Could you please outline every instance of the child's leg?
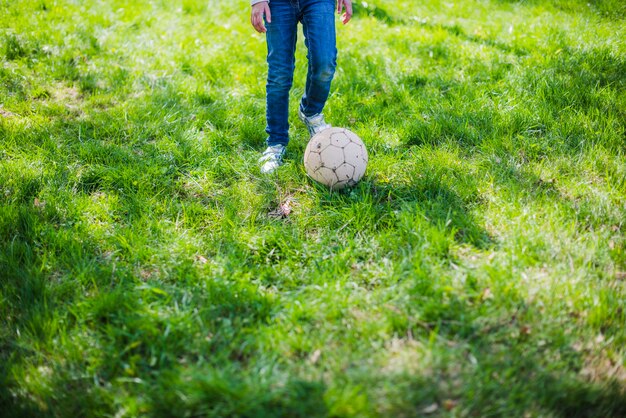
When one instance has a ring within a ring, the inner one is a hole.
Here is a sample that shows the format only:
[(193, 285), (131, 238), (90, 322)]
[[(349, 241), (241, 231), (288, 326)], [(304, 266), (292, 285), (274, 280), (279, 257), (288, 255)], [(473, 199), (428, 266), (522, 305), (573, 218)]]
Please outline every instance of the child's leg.
[(266, 23), (267, 31), (266, 35), (268, 50), (267, 60), (268, 66), (266, 115), (267, 119), (266, 131), (268, 135), (267, 142), (269, 146), (279, 145), (287, 145), (289, 140), (288, 133), (289, 125), (288, 121), (289, 99), (289, 92), (292, 86), (295, 63), (295, 53), (297, 33), (297, 10), (290, 0), (271, 0), (270, 5), (272, 23)]
[(335, 19), (334, 13), (335, 9), (335, 0), (300, 0), (303, 14), (302, 16), (303, 30), (305, 37), (305, 43), (308, 49), (308, 71), (305, 92), (301, 100), (300, 109), (307, 117), (321, 113), (328, 97), (332, 80), (335, 72), (337, 51), (336, 46)]

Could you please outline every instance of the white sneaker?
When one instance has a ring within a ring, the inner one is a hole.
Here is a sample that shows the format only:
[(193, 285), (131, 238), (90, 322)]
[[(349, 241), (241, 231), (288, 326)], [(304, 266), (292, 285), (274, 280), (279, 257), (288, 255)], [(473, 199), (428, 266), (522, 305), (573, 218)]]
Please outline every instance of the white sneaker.
[(272, 172), (277, 168), (282, 165), (282, 158), (285, 152), (285, 146), (281, 145), (277, 145), (273, 146), (268, 146), (266, 150), (263, 153), (258, 162), (262, 164), (261, 169), (261, 173), (268, 174)]
[(299, 117), (309, 130), (310, 136), (313, 136), (318, 133), (324, 130), (332, 127), (331, 125), (325, 122), (323, 114), (319, 113), (315, 115), (309, 117), (305, 116), (301, 109), (299, 107), (298, 112)]

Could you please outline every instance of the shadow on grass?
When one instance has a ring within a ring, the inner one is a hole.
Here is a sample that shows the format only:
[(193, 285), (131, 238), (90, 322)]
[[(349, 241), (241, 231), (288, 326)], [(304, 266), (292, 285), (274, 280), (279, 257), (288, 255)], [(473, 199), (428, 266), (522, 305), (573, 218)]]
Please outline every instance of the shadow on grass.
[[(425, 239), (430, 228), (444, 241), (450, 239), (458, 243), (471, 245), (477, 248), (486, 249), (494, 245), (494, 240), (478, 222), (473, 212), (482, 201), (472, 182), (464, 181), (461, 187), (452, 187), (447, 180), (437, 177), (442, 174), (434, 170), (429, 170), (407, 182), (380, 183), (375, 181), (364, 182), (354, 189), (338, 192), (328, 192), (321, 186), (322, 199), (318, 203), (318, 211), (327, 215), (325, 227), (341, 230), (349, 234), (359, 235), (369, 231), (394, 231), (399, 242), (405, 240), (404, 245), (410, 243), (416, 238)], [(440, 255), (447, 256), (447, 244)], [(459, 172), (453, 176), (462, 176)], [(337, 213), (336, 217), (328, 216)]]
[[(401, 376), (392, 379), (382, 378), (387, 385), (405, 388), (406, 392), (392, 400), (386, 398), (383, 402), (389, 404), (385, 409), (385, 416), (423, 416), (413, 415), (415, 410), (424, 415), (435, 405), (435, 410), (441, 411), (434, 416), (460, 415), (465, 416), (515, 417), (522, 416), (550, 416), (566, 418), (623, 417), (626, 413), (626, 395), (617, 382), (593, 383), (579, 378), (572, 374), (560, 376), (558, 372), (551, 373), (546, 365), (532, 364), (521, 364), (520, 359), (543, 362), (541, 357), (530, 357), (527, 352), (521, 353), (512, 348), (511, 355), (494, 362), (492, 358), (495, 354), (487, 351), (472, 354), (478, 363), (473, 369), (467, 366), (469, 359), (462, 357), (448, 358), (447, 370), (437, 377)], [(381, 382), (366, 380), (359, 383), (366, 387), (375, 387)]]
[[(467, 94), (467, 84), (454, 80), (429, 79), (416, 74), (407, 75), (404, 80), (408, 89), (429, 103), (434, 101), (438, 105), (431, 109), (424, 109), (421, 118), (407, 119), (401, 134), (402, 142), (408, 145), (429, 145), (436, 146), (448, 140), (458, 142), (464, 149), (473, 150), (478, 146), (511, 152), (511, 145), (518, 147), (530, 158), (543, 158), (547, 156), (580, 153), (598, 144), (617, 154), (626, 146), (625, 125), (626, 115), (621, 98), (626, 90), (626, 60), (616, 56), (607, 48), (588, 51), (566, 50), (544, 65), (526, 71), (510, 82), (514, 88), (507, 90), (506, 94), (512, 103), (523, 104), (514, 111), (501, 110), (483, 97), (469, 98), (488, 105), (480, 108), (456, 108), (449, 106), (445, 96), (451, 95), (454, 100), (461, 94)], [(432, 97), (438, 92), (443, 98)], [(498, 100), (499, 93), (495, 92), (494, 97)], [(496, 69), (498, 75), (504, 70)]]
[(386, 9), (377, 6), (366, 2), (353, 2), (353, 17), (372, 17), (381, 22), (387, 24), (391, 25), (398, 24), (402, 24), (406, 22), (402, 19), (392, 15), (386, 11)]
[(485, 229), (481, 226), (472, 213), (480, 203), (480, 198), (477, 190), (465, 190), (463, 196), (454, 189), (436, 179), (421, 179), (408, 186), (385, 186), (382, 192), (388, 195), (392, 193), (403, 202), (402, 208), (425, 218), (435, 227), (443, 229), (453, 233), (454, 240), (458, 243), (471, 245), (477, 248), (486, 249), (494, 245), (494, 240)]
[(426, 340), (435, 357), (440, 356), (433, 367), (426, 366), (427, 374), (401, 373), (395, 376), (369, 376), (360, 384), (365, 387), (377, 387), (379, 378), (390, 387), (409, 388), (408, 392), (385, 398), (383, 402), (389, 404), (385, 416), (402, 416), (410, 411), (423, 410), (435, 403), (440, 409), (449, 408), (463, 416), (492, 416), (501, 417), (529, 415), (533, 416), (582, 417), (620, 417), (626, 415), (626, 387), (622, 380), (600, 369), (593, 381), (583, 376), (582, 371), (588, 364), (587, 352), (573, 349), (567, 328), (577, 326), (568, 318), (552, 322), (542, 321), (543, 305), (524, 302), (522, 295), (508, 294), (510, 307), (497, 306), (481, 299), (481, 289), (473, 289), (471, 277), (466, 280), (466, 296), (460, 297), (448, 291), (428, 274), (413, 277), (411, 287), (406, 289), (407, 300), (397, 305), (397, 310), (407, 312), (405, 319), (394, 322), (394, 335), (407, 335), (400, 346), (416, 341), (419, 348)]
[(414, 20), (413, 22), (419, 26), (431, 30), (443, 30), (447, 32), (451, 35), (463, 40), (481, 45), (495, 48), (506, 53), (512, 53), (519, 57), (528, 55), (528, 51), (523, 48), (512, 46), (494, 39), (480, 37), (476, 35), (466, 34), (464, 30), (459, 25), (435, 24), (425, 21)]
[(622, 120), (626, 119), (626, 110), (618, 106), (611, 107), (604, 92), (609, 91), (624, 92), (626, 88), (626, 57), (616, 56), (610, 48), (599, 48), (591, 50), (582, 50), (569, 47), (565, 47), (562, 51), (544, 67), (535, 68), (525, 74), (525, 79), (529, 85), (529, 89), (537, 92), (539, 98), (557, 113), (571, 108), (585, 112), (597, 109), (604, 113), (609, 110), (616, 112), (622, 116)]
[(183, 410), (186, 416), (218, 417), (225, 416), (235, 416), (244, 418), (271, 417), (289, 417), (302, 418), (327, 417), (329, 412), (324, 399), (326, 388), (325, 383), (302, 380), (291, 377), (279, 385), (273, 385), (255, 377), (246, 379), (239, 373), (225, 366), (218, 369), (197, 368), (192, 374), (185, 373), (178, 375), (166, 375), (150, 391), (151, 402), (150, 415), (158, 417), (178, 416)]
[(382, 23), (389, 25), (416, 25), (431, 30), (446, 30), (449, 34), (464, 40), (482, 45), (496, 48), (504, 52), (513, 53), (518, 56), (524, 56), (528, 54), (526, 50), (522, 48), (511, 46), (493, 39), (479, 37), (479, 36), (466, 34), (462, 28), (458, 25), (436, 24), (431, 23), (424, 20), (400, 18), (391, 14), (384, 8), (365, 2), (355, 2), (353, 5), (353, 15), (356, 17), (371, 17)]
[[(107, 403), (96, 396), (89, 388), (92, 384), (91, 380), (78, 378), (68, 370), (64, 379), (53, 382), (51, 388), (25, 377), (39, 366), (39, 370), (50, 370), (55, 366), (47, 361), (56, 350), (53, 342), (59, 339), (72, 321), (70, 313), (73, 304), (83, 299), (80, 295), (80, 290), (86, 290), (98, 281), (102, 285), (111, 279), (107, 267), (100, 266), (94, 253), (95, 245), (86, 234), (59, 227), (58, 222), (62, 215), (52, 207), (38, 208), (32, 206), (33, 195), (24, 197), (24, 201), (17, 204), (4, 206), (0, 227), (0, 290), (4, 298), (1, 305), (3, 331), (0, 341), (0, 410), (12, 417), (54, 414), (50, 412), (58, 402), (65, 405), (66, 410), (82, 415), (94, 407), (105, 408)], [(94, 263), (88, 279), (92, 284), (85, 283), (85, 278), (71, 277), (72, 265), (85, 265)], [(56, 352), (65, 360), (68, 353)]]
[(588, 10), (585, 14), (591, 12), (606, 18), (621, 20), (626, 16), (626, 4), (619, 0), (577, 0), (573, 1), (555, 0), (528, 0), (524, 1), (514, 0), (495, 0), (496, 3), (510, 3), (521, 4), (527, 6), (540, 6), (545, 7), (546, 3), (553, 6), (557, 9), (570, 14), (577, 13)]
[[(70, 122), (62, 115), (52, 117), (49, 125), (23, 133), (29, 140), (42, 145), (42, 153), (57, 164), (44, 175), (16, 180), (7, 199), (0, 200), (0, 308), (2, 327), (0, 334), (0, 410), (13, 417), (115, 414), (116, 395), (130, 397), (154, 415), (177, 415), (182, 401), (183, 409), (208, 412), (243, 411), (241, 416), (255, 416), (253, 408), (302, 411), (301, 416), (312, 416), (316, 385), (292, 380), (284, 391), (270, 396), (267, 384), (241, 374), (252, 354), (245, 348), (255, 343), (254, 329), (267, 322), (274, 300), (229, 269), (217, 274), (192, 258), (152, 261), (139, 254), (143, 244), (159, 246), (163, 237), (149, 228), (151, 200), (161, 193), (166, 201), (181, 194), (178, 175), (203, 160), (192, 139), (184, 135), (187, 121), (164, 123), (172, 114), (167, 109), (191, 113), (165, 95), (156, 95), (133, 123), (142, 134), (129, 138), (128, 128), (110, 123), (111, 114)], [(115, 196), (107, 212), (112, 216), (113, 234), (92, 236), (88, 226), (92, 221), (74, 205), (84, 197)], [(176, 393), (177, 376), (194, 374), (195, 382), (180, 384), (189, 391), (162, 412), (155, 405), (167, 405), (168, 395), (155, 390), (146, 395), (145, 387), (167, 388)], [(219, 181), (235, 182), (231, 166), (217, 162), (211, 166)], [(203, 373), (223, 369), (224, 379), (212, 381)], [(159, 263), (160, 275), (142, 267), (144, 262)], [(155, 107), (164, 113), (143, 118)], [(57, 188), (69, 195), (53, 196)], [(41, 193), (47, 193), (51, 200), (44, 202)], [(50, 144), (41, 139), (52, 134)]]
[[(585, 6), (590, 7), (588, 11), (595, 11), (595, 13), (603, 17), (613, 19), (623, 19), (626, 14), (626, 6), (619, 0), (594, 0), (587, 2), (581, 0), (577, 2), (558, 0), (552, 0), (547, 3), (552, 3), (556, 8), (564, 11), (570, 13), (574, 10), (586, 10)], [(392, 15), (384, 8), (378, 6), (370, 2), (353, 2), (353, 8), (354, 16), (359, 17), (372, 17), (381, 22), (389, 25), (406, 24), (416, 20), (411, 20)], [(525, 55), (524, 49), (511, 49), (507, 46), (498, 42), (472, 36), (467, 36), (467, 40), (495, 47), (518, 54)], [(492, 0), (496, 3), (512, 3), (521, 4), (526, 6), (541, 5), (547, 2), (534, 0), (529, 1), (509, 0)], [(465, 36), (457, 25), (444, 26), (440, 26), (455, 35), (464, 37)]]
[[(472, 341), (472, 355), (476, 362), (475, 366), (466, 367), (463, 379), (473, 390), (465, 392), (461, 388), (461, 396), (476, 414), (494, 416), (511, 416), (526, 411), (536, 414), (549, 413), (559, 417), (618, 417), (626, 415), (626, 390), (617, 380), (594, 382), (586, 380), (579, 375), (575, 364), (580, 364), (584, 359), (567, 347), (560, 347), (556, 345), (559, 338), (559, 331), (554, 331), (554, 342), (542, 348), (539, 340), (546, 337), (530, 338), (523, 342), (501, 334), (496, 340), (490, 336), (482, 336)], [(458, 359), (466, 363), (468, 359)]]
[[(0, 222), (0, 307), (2, 330), (0, 334), (0, 410), (12, 417), (115, 414), (115, 401), (111, 387), (137, 399), (142, 399), (145, 385), (161, 384), (181, 370), (202, 370), (201, 364), (221, 368), (225, 363), (236, 369), (247, 363), (251, 355), (243, 348), (254, 341), (253, 329), (267, 322), (273, 305), (272, 299), (257, 292), (255, 286), (224, 273), (225, 277), (208, 276), (191, 259), (174, 266), (163, 278), (142, 277), (131, 254), (125, 255), (125, 248), (108, 254), (101, 248), (112, 243), (94, 239), (81, 224), (82, 215), (60, 202), (37, 203), (37, 197), (45, 185), (33, 180), (17, 192), (13, 202), (3, 202)], [(255, 399), (250, 393), (257, 383), (236, 380), (232, 370), (232, 377), (220, 383), (224, 394), (232, 394), (230, 399), (217, 399), (209, 384), (190, 387), (192, 399), (201, 410), (208, 407), (204, 401), (213, 401), (215, 410), (248, 408)], [(287, 405), (286, 396), (265, 399), (262, 407)], [(290, 405), (293, 410), (310, 408), (303, 397)], [(146, 409), (165, 395), (155, 393), (154, 399), (147, 401)], [(109, 186), (101, 183), (89, 192), (106, 191)]]

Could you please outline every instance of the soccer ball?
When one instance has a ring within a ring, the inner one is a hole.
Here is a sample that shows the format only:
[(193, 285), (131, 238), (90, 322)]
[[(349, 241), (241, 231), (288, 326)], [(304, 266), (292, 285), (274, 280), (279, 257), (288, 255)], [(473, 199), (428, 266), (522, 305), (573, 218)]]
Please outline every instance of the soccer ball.
[(341, 128), (329, 128), (318, 133), (311, 138), (304, 152), (304, 164), (308, 175), (316, 181), (336, 190), (355, 185), (364, 175), (368, 160), (367, 150), (361, 139), (355, 134), (347, 129)]

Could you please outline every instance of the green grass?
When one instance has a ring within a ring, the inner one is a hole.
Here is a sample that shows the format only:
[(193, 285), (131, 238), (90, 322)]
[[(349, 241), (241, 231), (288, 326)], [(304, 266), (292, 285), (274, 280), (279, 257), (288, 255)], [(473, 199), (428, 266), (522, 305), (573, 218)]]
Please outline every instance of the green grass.
[[(355, 4), (355, 19), (339, 28), (339, 67), (325, 114), (334, 125), (349, 127), (363, 138), (371, 155), (367, 175), (353, 190), (332, 193), (308, 180), (300, 160), (308, 137), (294, 116), (286, 164), (275, 176), (261, 177), (256, 161), (264, 145), (265, 43), (250, 25), (248, 1), (0, 1), (0, 415), (9, 417), (140, 416), (275, 417), (488, 417), (617, 417), (626, 415), (626, 11), (623, 1), (532, 1), (482, 0), (458, 2), (376, 0)], [(306, 51), (300, 39), (292, 117), (304, 84)], [(270, 215), (287, 200), (293, 211), (286, 219)]]

